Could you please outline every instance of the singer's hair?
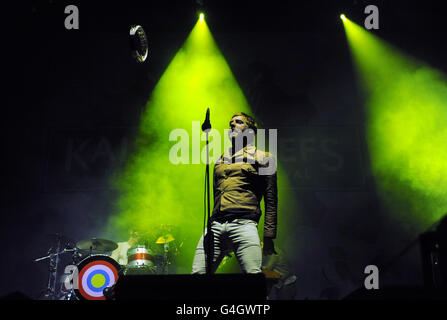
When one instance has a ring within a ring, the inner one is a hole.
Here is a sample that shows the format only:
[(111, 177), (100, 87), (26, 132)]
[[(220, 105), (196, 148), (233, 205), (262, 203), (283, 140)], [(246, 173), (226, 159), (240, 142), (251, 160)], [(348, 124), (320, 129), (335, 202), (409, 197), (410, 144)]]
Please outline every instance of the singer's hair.
[(246, 120), (247, 124), (250, 129), (253, 129), (255, 134), (257, 133), (257, 126), (258, 126), (254, 118), (251, 116), (243, 112), (239, 112), (232, 116), (232, 118), (236, 117), (237, 116), (243, 116)]

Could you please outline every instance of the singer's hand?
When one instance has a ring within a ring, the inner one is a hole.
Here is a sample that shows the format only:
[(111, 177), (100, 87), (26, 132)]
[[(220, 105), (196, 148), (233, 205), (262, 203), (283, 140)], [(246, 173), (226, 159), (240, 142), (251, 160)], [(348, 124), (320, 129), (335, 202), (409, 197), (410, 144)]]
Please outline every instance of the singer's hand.
[(263, 253), (264, 255), (268, 255), (277, 254), (274, 247), (273, 239), (268, 237), (264, 237), (263, 249)]

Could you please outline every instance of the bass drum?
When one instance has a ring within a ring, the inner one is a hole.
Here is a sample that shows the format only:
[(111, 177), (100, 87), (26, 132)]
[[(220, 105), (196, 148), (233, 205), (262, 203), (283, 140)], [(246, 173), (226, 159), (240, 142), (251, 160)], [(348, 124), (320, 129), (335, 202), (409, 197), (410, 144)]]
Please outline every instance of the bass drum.
[(92, 255), (81, 261), (78, 265), (78, 272), (76, 284), (74, 287), (74, 292), (78, 299), (83, 300), (106, 300), (103, 291), (106, 288), (115, 285), (119, 277), (121, 266), (113, 259), (105, 255)]

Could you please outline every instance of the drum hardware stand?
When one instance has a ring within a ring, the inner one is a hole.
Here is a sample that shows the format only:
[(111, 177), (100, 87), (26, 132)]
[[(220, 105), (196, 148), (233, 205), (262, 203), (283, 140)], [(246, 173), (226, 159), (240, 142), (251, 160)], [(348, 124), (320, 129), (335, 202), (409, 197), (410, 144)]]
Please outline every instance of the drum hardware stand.
[(164, 253), (163, 258), (164, 256), (163, 262), (163, 266), (162, 273), (164, 274), (168, 274), (168, 265), (170, 264), (168, 256), (169, 248), (169, 243), (165, 243), (164, 246)]
[[(61, 283), (61, 286), (59, 290), (63, 294), (59, 297), (61, 301), (62, 300), (71, 300), (75, 297), (74, 288), (74, 283), (77, 279), (72, 278), (71, 283), (71, 287), (69, 291), (64, 291), (63, 288), (67, 289), (65, 286), (65, 278), (63, 283)], [(78, 248), (76, 247), (72, 249), (64, 249), (63, 253), (64, 252), (73, 252), (72, 257), (72, 264), (76, 266), (79, 262), (80, 254), (79, 256)], [(73, 275), (73, 269), (69, 272)]]
[(77, 247), (76, 247), (73, 249), (72, 262), (74, 265), (78, 264), (80, 256), (79, 251)]
[[(52, 283), (55, 283), (56, 278), (57, 279), (56, 275), (57, 269), (57, 259), (55, 262), (55, 254), (50, 254), (50, 255), (44, 258), (38, 259), (35, 260), (35, 262), (42, 260), (48, 257), (50, 258), (49, 266), (48, 268), (49, 274), (47, 288), (42, 292), (44, 297), (48, 299), (54, 300), (55, 296), (55, 287), (52, 287)], [(51, 252), (52, 248), (50, 248)]]
[(50, 253), (53, 251), (53, 247), (50, 248), (47, 253), (47, 256), (35, 259), (34, 262), (38, 262), (46, 259), (50, 259), (49, 266), (49, 271), (48, 284), (46, 289), (42, 292), (45, 298), (49, 298), (54, 301), (56, 297), (57, 275), (58, 267), (60, 259), (59, 260), (59, 255), (64, 253), (68, 251), (66, 248), (62, 251), (60, 251), (61, 243), (61, 237), (62, 236), (58, 235), (57, 240), (57, 248), (55, 253)]

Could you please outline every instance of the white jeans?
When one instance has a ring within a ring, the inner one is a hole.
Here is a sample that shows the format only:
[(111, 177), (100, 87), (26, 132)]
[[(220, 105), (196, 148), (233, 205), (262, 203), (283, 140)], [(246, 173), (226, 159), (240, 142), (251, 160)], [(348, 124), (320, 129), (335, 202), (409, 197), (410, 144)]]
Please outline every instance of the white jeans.
[[(230, 222), (220, 223), (216, 221), (212, 223), (211, 228), (214, 246), (213, 250), (214, 254), (212, 268), (212, 273), (214, 273), (224, 257), (229, 252), (233, 250), (241, 268), (244, 273), (261, 273), (262, 255), (262, 251), (256, 222), (248, 219), (236, 219)], [(204, 235), (202, 235), (197, 246), (192, 269), (192, 274), (206, 274), (206, 256), (204, 246)], [(208, 240), (208, 236), (205, 229), (205, 244)]]

